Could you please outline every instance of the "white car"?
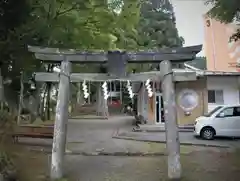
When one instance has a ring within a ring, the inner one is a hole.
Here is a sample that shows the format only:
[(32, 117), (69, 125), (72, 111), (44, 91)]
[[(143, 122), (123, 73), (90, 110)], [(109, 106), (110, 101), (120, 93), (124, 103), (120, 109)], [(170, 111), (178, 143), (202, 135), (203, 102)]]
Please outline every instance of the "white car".
[(236, 137), (240, 137), (240, 105), (225, 105), (221, 106), (218, 106), (206, 115), (198, 117), (195, 121), (194, 128), (194, 135), (196, 136), (200, 136), (201, 138), (209, 140), (214, 139), (215, 136)]

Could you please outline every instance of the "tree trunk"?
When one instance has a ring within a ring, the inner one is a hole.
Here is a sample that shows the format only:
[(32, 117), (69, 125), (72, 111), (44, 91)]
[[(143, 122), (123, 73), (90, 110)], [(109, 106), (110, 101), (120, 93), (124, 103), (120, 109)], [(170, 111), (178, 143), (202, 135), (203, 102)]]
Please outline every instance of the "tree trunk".
[(40, 94), (41, 96), (42, 94), (40, 104), (40, 110), (39, 113), (40, 111), (40, 116), (43, 121), (45, 118), (44, 114), (45, 100), (47, 89), (47, 87), (45, 83), (43, 87), (43, 88)]
[(105, 100), (103, 94), (102, 96), (102, 105), (103, 111), (102, 112), (104, 117), (107, 118), (109, 117), (109, 112), (108, 107), (107, 100)]
[(51, 83), (47, 83), (47, 90), (46, 105), (46, 110), (47, 108), (46, 113), (47, 113), (46, 116), (47, 121), (48, 120), (52, 119), (49, 117), (51, 117), (50, 113), (51, 115), (50, 111), (51, 105), (50, 104), (51, 94), (50, 96), (51, 92)]
[[(37, 100), (39, 96), (33, 95), (32, 94), (29, 98), (28, 108), (31, 114), (31, 122), (35, 121), (38, 116), (38, 100)], [(38, 92), (37, 90), (36, 92)]]
[(103, 91), (102, 90), (101, 84), (100, 82), (97, 88), (97, 102), (96, 100), (97, 104), (97, 114), (98, 116), (102, 116), (106, 118), (109, 116), (107, 101), (107, 100), (104, 99)]
[(101, 83), (98, 83), (97, 88), (96, 102), (97, 104), (97, 115), (100, 116), (101, 114), (101, 90), (102, 92), (101, 87)]
[(79, 106), (83, 104), (84, 100), (83, 101), (83, 96), (81, 88), (81, 83), (78, 83), (77, 85), (78, 89), (77, 94), (77, 105)]
[(23, 105), (23, 96), (24, 90), (23, 77), (23, 73), (21, 73), (20, 83), (21, 87), (20, 91), (19, 100), (18, 113), (17, 124), (20, 124), (21, 120), (21, 116)]
[(3, 79), (1, 73), (1, 67), (0, 69), (0, 109), (2, 109), (4, 100), (4, 90)]
[(41, 85), (41, 88), (38, 84), (36, 87), (37, 89), (34, 95), (35, 99), (35, 103), (33, 104), (35, 104), (34, 109), (35, 107), (34, 114), (37, 118), (38, 116), (39, 118), (40, 113), (41, 101), (41, 89), (43, 85)]
[(88, 99), (88, 104), (91, 104), (91, 96), (90, 98), (91, 94), (91, 85), (89, 81), (88, 86), (88, 90), (89, 94)]

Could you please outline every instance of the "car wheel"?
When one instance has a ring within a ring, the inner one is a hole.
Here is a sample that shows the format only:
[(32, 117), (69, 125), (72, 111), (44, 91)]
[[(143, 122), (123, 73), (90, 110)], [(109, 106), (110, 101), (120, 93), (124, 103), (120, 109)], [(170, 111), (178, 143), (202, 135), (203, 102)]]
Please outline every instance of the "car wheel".
[(214, 129), (212, 128), (206, 127), (208, 128), (203, 128), (203, 130), (201, 132), (201, 138), (208, 140), (210, 140), (214, 139), (215, 133)]

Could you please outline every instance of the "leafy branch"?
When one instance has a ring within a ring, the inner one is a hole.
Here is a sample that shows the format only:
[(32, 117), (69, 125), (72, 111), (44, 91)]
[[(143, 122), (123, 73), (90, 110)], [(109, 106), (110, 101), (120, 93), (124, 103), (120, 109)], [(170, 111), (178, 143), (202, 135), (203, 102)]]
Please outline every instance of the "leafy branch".
[(60, 16), (72, 11), (77, 9), (78, 7), (78, 3), (73, 4), (75, 5), (71, 5), (73, 6), (65, 10), (61, 11), (60, 10), (62, 6), (62, 3), (60, 6), (59, 10), (56, 14), (55, 19), (56, 19)]

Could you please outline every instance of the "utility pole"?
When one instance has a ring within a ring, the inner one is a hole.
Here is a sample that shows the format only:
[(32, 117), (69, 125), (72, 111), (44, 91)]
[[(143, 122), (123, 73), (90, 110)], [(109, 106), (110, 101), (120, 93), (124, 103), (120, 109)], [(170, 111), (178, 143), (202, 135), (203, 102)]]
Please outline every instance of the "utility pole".
[(177, 180), (181, 178), (181, 172), (180, 153), (180, 149), (179, 136), (177, 123), (176, 106), (175, 99), (175, 95), (173, 79), (173, 75), (171, 62), (167, 60), (160, 62), (161, 81), (162, 91), (164, 106), (165, 128), (166, 137), (166, 141), (168, 156), (168, 178), (170, 179)]
[(67, 134), (68, 112), (68, 108), (70, 92), (70, 81), (71, 63), (65, 59), (61, 62), (61, 71), (59, 74), (60, 78), (59, 87), (58, 99), (56, 109), (56, 115), (54, 127), (54, 135), (52, 148), (51, 173), (51, 179), (58, 179), (62, 178), (63, 174), (63, 163), (65, 152), (66, 138)]

